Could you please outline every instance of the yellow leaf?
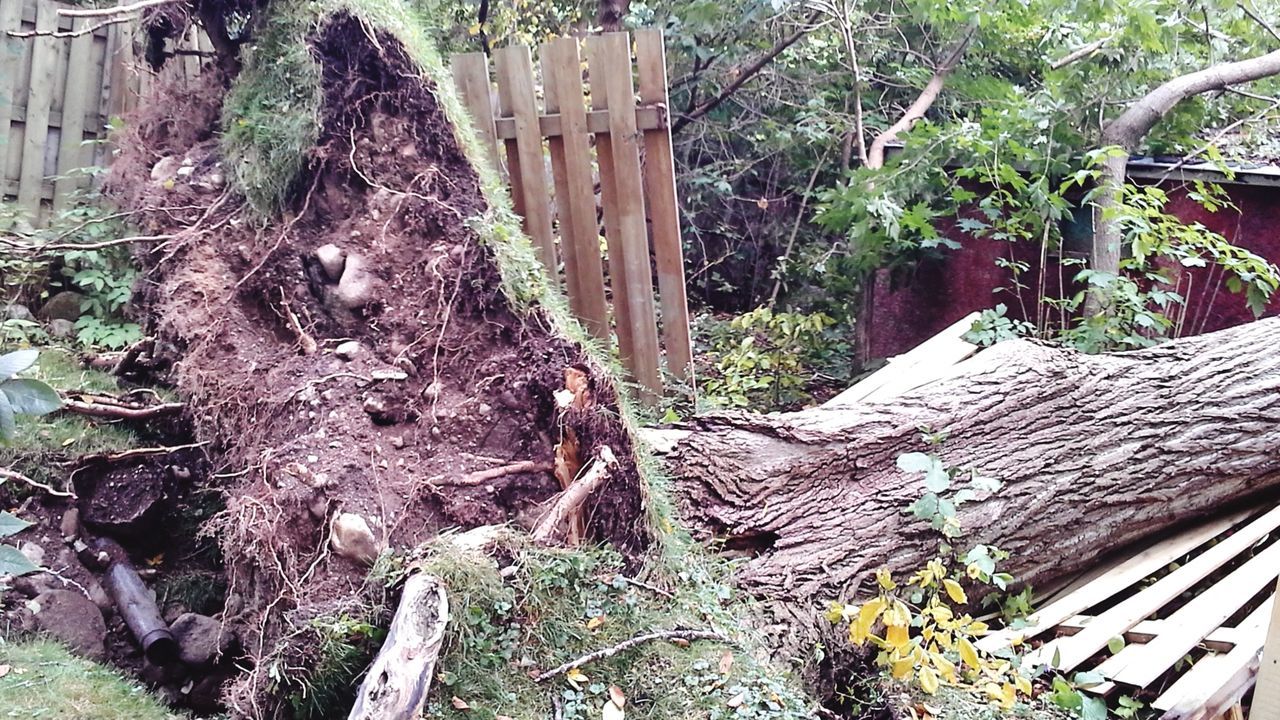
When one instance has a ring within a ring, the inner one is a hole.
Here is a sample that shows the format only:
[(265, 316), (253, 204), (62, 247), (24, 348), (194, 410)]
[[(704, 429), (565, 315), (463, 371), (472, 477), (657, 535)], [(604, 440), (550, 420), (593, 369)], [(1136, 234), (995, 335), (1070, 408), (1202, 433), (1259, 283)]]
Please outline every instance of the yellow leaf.
[(942, 582), (948, 596), (956, 603), (964, 604), (968, 603), (966, 594), (960, 584), (953, 580), (945, 578)]
[(575, 689), (580, 689), (578, 684), (588, 682), (588, 677), (578, 669), (574, 668), (566, 673), (566, 678)]
[(1029, 679), (1017, 674), (1014, 678), (1014, 682), (1016, 689), (1023, 693), (1024, 695), (1029, 696), (1032, 694), (1032, 685)]
[[(979, 621), (973, 621), (967, 626), (966, 631), (971, 635), (977, 637), (983, 636), (989, 631), (989, 627), (986, 623)], [(1022, 642), (1023, 638), (1019, 635), (1018, 639), (1018, 643)]]
[(967, 638), (960, 638), (958, 642), (960, 656), (963, 663), (974, 669), (980, 668), (980, 660), (975, 647)]
[(942, 676), (950, 683), (955, 683), (957, 680), (956, 666), (941, 653), (931, 655), (932, 662), (938, 669)]
[(911, 675), (915, 668), (915, 663), (913, 658), (909, 656), (895, 661), (891, 665), (891, 673), (895, 680), (907, 680)]
[(1007, 710), (1012, 708), (1016, 701), (1016, 693), (1015, 688), (1012, 684), (1006, 683), (1001, 688), (1000, 704), (1002, 708)]
[(922, 690), (931, 695), (935, 694), (939, 687), (939, 680), (937, 675), (931, 667), (926, 666), (919, 669), (919, 685)]
[(480, 23), (473, 23), (468, 29), (468, 34), (473, 36), (478, 34), (480, 31)]
[(893, 581), (890, 573), (887, 568), (882, 568), (876, 571), (876, 579), (881, 588), (888, 591), (894, 590), (898, 585)]
[(603, 625), (605, 620), (603, 615), (590, 618), (586, 624), (587, 629), (594, 631)]
[(909, 632), (907, 627), (902, 625), (887, 625), (885, 641), (892, 647), (899, 648), (905, 647), (909, 641)]
[(884, 621), (886, 625), (893, 626), (906, 626), (910, 624), (911, 620), (911, 613), (908, 607), (902, 602), (895, 599), (886, 609), (884, 613)]
[(734, 663), (734, 654), (729, 650), (725, 650), (722, 654), (719, 663), (718, 668), (720, 675), (727, 675), (731, 670)]
[(162, 564), (164, 559), (164, 554), (163, 552), (150, 557), (145, 559), (145, 564), (151, 567), (155, 567)]

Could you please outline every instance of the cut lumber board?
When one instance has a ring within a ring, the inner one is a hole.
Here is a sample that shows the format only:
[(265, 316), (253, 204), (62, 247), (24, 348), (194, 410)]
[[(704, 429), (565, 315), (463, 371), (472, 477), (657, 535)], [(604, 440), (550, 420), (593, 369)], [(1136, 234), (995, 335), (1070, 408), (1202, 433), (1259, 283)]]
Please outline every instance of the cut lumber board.
[(1280, 542), (1272, 544), (1173, 613), (1168, 619), (1171, 628), (1145, 645), (1142, 653), (1136, 656), (1123, 667), (1108, 676), (1115, 681), (1139, 687), (1148, 686), (1199, 644), (1202, 639), (1224, 622), (1247, 602), (1268, 586), (1274, 583), (1280, 571)]
[(1229, 683), (1241, 670), (1256, 662), (1263, 645), (1264, 633), (1268, 619), (1273, 611), (1275, 600), (1274, 594), (1239, 625), (1241, 642), (1230, 652), (1210, 654), (1194, 664), (1192, 668), (1152, 702), (1152, 707), (1165, 711), (1202, 705)]
[(1104, 601), (1154, 573), (1245, 520), (1254, 511), (1242, 511), (1209, 522), (1189, 531), (1160, 541), (1143, 551), (1125, 560), (1104, 576), (1069, 593), (1031, 615), (1028, 619), (1030, 626), (1015, 630), (1001, 630), (980, 639), (975, 645), (980, 649), (991, 653), (1008, 647), (1015, 638), (1029, 639), (1055, 627), (1074, 616)]
[(1280, 720), (1280, 602), (1274, 602), (1267, 627), (1262, 656), (1257, 677), (1257, 689), (1254, 696), (1249, 720)]
[(1122, 635), (1218, 568), (1227, 563), (1280, 525), (1280, 508), (1275, 508), (1150, 586), (1101, 614), (1077, 635), (1056, 639), (1039, 648), (1028, 656), (1031, 663), (1048, 665), (1056, 656), (1060, 663), (1057, 668), (1064, 671), (1076, 668), (1106, 645), (1110, 639)]
[[(1247, 629), (1226, 627), (1213, 630), (1202, 641), (1202, 645), (1215, 652), (1228, 652), (1241, 642)], [(1170, 620), (1144, 620), (1124, 634), (1125, 643), (1146, 644), (1162, 633), (1171, 629)], [(1094, 618), (1090, 616), (1078, 615), (1060, 624), (1057, 629), (1063, 635), (1067, 636), (1079, 633)]]
[(978, 317), (978, 313), (971, 313), (906, 353), (890, 359), (887, 365), (829, 400), (823, 407), (838, 408), (861, 402), (883, 401), (946, 377), (954, 366), (977, 352), (980, 348), (961, 339)]

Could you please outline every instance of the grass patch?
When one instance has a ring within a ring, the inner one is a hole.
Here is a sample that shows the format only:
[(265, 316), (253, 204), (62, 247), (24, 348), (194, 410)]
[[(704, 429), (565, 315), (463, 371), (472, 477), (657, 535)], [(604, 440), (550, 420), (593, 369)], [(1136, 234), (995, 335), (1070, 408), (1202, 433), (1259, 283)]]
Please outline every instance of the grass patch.
[(7, 643), (0, 639), (0, 665), (9, 668), (0, 678), (0, 717), (30, 719), (47, 718), (51, 720), (172, 720), (185, 717), (166, 708), (138, 683), (124, 678), (116, 672), (90, 661), (71, 655), (64, 647), (51, 641), (39, 640)]
[[(22, 416), (18, 418), (16, 437), (10, 443), (0, 443), (0, 466), (10, 467), (39, 481), (61, 487), (66, 474), (58, 464), (70, 457), (94, 453), (115, 453), (137, 446), (138, 440), (135, 434), (122, 424), (97, 421), (82, 415), (61, 412), (38, 417)], [(113, 377), (103, 372), (83, 368), (74, 353), (62, 348), (43, 348), (36, 366), (22, 376), (41, 380), (61, 391), (80, 390), (112, 394), (120, 391)], [(26, 490), (15, 486), (10, 488), (21, 493)]]

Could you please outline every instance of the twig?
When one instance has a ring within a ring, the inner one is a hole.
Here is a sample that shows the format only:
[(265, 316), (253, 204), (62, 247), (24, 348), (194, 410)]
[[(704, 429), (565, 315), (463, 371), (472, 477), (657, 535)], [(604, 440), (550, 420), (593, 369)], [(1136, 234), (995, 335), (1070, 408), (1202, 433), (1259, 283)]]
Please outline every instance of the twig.
[(121, 245), (143, 242), (164, 241), (174, 239), (175, 235), (168, 235), (138, 236), (121, 238), (95, 243), (53, 243), (38, 245), (23, 244), (0, 238), (1, 242), (11, 247), (38, 255), (53, 252), (100, 250)]
[(1280, 107), (1280, 99), (1277, 99), (1266, 108), (1258, 112), (1229, 124), (1221, 129), (1205, 143), (1183, 157), (1176, 163), (1163, 173), (1158, 182), (1162, 183), (1192, 160), (1205, 152), (1232, 131), (1241, 126), (1259, 119), (1268, 113)]
[(78, 465), (83, 465), (89, 462), (116, 462), (121, 460), (139, 457), (168, 454), (183, 450), (196, 448), (208, 445), (208, 440), (193, 443), (171, 446), (165, 446), (136, 448), (116, 453), (99, 453), (80, 456), (75, 461)]
[(1051, 70), (1058, 70), (1080, 60), (1093, 55), (1113, 39), (1113, 36), (1108, 36), (1082, 46), (1050, 64)]
[(135, 420), (149, 419), (179, 413), (186, 407), (183, 403), (164, 403), (157, 405), (141, 407), (94, 402), (85, 402), (64, 397), (62, 410), (95, 417)]
[(1255, 13), (1246, 3), (1241, 0), (1236, 3), (1247, 15), (1261, 26), (1278, 41), (1280, 41), (1280, 33), (1262, 17)]
[(634, 578), (628, 577), (622, 574), (615, 575), (626, 583), (646, 589), (669, 599), (674, 599), (675, 595), (668, 591), (653, 585)]
[(643, 634), (622, 642), (614, 646), (590, 653), (534, 677), (535, 682), (542, 682), (595, 661), (606, 659), (631, 648), (656, 640), (711, 640), (725, 643), (729, 642), (728, 638), (718, 632), (706, 630), (671, 630)]
[(448, 480), (432, 483), (438, 485), (467, 486), (482, 484), (495, 479), (509, 475), (524, 473), (542, 473), (554, 471), (554, 465), (550, 463), (540, 463), (533, 461), (521, 461), (504, 466), (476, 471), (455, 480)]
[(85, 9), (72, 8), (58, 9), (57, 14), (63, 17), (106, 17), (131, 13), (151, 7), (178, 3), (183, 0), (141, 0), (132, 4), (112, 7)]
[(129, 22), (136, 19), (136, 16), (129, 15), (121, 17), (112, 18), (102, 22), (84, 27), (77, 30), (63, 31), (41, 31), (37, 30), (27, 31), (8, 31), (8, 36), (16, 38), (48, 37), (61, 39), (77, 37), (94, 33), (98, 30), (111, 25)]
[(28, 485), (43, 491), (53, 496), (75, 499), (77, 497), (74, 492), (64, 491), (59, 491), (48, 485), (34, 480), (19, 472), (6, 468), (0, 468), (0, 483), (6, 480), (14, 480)]
[(548, 543), (556, 536), (564, 523), (609, 476), (607, 469), (617, 461), (609, 446), (602, 446), (599, 450), (599, 455), (559, 496), (550, 509), (538, 522), (532, 532), (532, 536), (536, 542)]

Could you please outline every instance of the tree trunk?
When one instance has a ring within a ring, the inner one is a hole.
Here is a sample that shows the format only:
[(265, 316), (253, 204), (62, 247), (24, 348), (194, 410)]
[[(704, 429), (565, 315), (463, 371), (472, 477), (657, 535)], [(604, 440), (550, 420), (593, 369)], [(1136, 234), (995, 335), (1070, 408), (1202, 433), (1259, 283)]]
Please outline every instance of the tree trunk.
[(1268, 320), (1137, 352), (1087, 356), (1026, 341), (1002, 343), (957, 366), (950, 377), (886, 402), (825, 406), (783, 415), (724, 414), (701, 418), (667, 455), (684, 520), (702, 534), (725, 538), (727, 547), (754, 551), (740, 578), (757, 593), (783, 598), (837, 598), (857, 593), (860, 583), (880, 566), (909, 571), (922, 566), (937, 550), (939, 535), (903, 511), (925, 491), (918, 475), (908, 476), (895, 467), (897, 455), (926, 449), (919, 428), (947, 433), (938, 452), (949, 467), (969, 468), (1006, 483), (997, 494), (961, 506), (962, 551), (978, 543), (992, 543), (1013, 554), (1001, 567), (1032, 584), (1062, 577), (1088, 566), (1099, 554), (1280, 485), (1280, 355), (1271, 351), (1280, 340), (1280, 320)]
[[(1102, 136), (1102, 146), (1117, 146), (1124, 152), (1108, 158), (1102, 167), (1101, 188), (1094, 212), (1095, 232), (1092, 251), (1092, 269), (1103, 272), (1119, 273), (1121, 234), (1110, 213), (1119, 201), (1119, 192), (1125, 181), (1128, 157), (1157, 123), (1184, 99), (1200, 94), (1280, 74), (1280, 49), (1267, 54), (1245, 60), (1223, 63), (1170, 80), (1136, 101), (1106, 127)], [(1093, 314), (1100, 310), (1101, 298), (1092, 292), (1087, 301), (1086, 313)]]

